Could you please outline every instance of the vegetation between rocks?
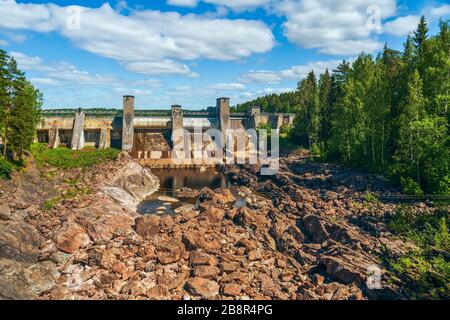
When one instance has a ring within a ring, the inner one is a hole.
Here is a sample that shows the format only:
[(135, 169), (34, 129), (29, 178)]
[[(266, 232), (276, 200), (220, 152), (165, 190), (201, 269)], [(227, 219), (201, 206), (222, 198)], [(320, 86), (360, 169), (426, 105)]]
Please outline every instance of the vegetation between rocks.
[(405, 255), (397, 256), (391, 253), (387, 253), (387, 261), (388, 268), (394, 272), (402, 282), (406, 284), (405, 292), (410, 299), (446, 299), (450, 298), (450, 244), (449, 215), (448, 208), (443, 207), (436, 210), (435, 214), (425, 214), (421, 213), (409, 206), (399, 206), (395, 214), (388, 224), (392, 231), (406, 241), (412, 242), (416, 247)]
[(71, 150), (64, 147), (53, 149), (47, 149), (46, 144), (34, 144), (32, 147), (32, 153), (36, 161), (39, 166), (44, 166), (46, 165), (56, 167), (62, 169), (85, 168), (101, 163), (108, 160), (112, 160), (116, 158), (120, 152), (120, 150), (111, 148), (103, 150), (99, 150), (92, 147), (87, 147), (81, 150)]

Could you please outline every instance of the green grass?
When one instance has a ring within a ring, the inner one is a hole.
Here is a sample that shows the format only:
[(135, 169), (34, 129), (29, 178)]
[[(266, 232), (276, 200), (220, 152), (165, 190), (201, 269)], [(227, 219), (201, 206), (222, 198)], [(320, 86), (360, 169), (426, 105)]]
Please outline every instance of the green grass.
[(53, 149), (47, 149), (45, 144), (34, 144), (32, 147), (32, 153), (36, 161), (39, 166), (44, 166), (46, 165), (62, 169), (85, 168), (116, 158), (121, 151), (117, 149), (112, 149), (98, 150), (92, 147), (87, 147), (81, 150), (76, 150), (74, 151), (64, 147)]
[(408, 297), (412, 299), (450, 299), (450, 245), (449, 214), (448, 207), (443, 207), (439, 209), (433, 214), (427, 214), (419, 213), (409, 206), (402, 206), (397, 209), (395, 216), (387, 223), (392, 231), (406, 241), (414, 243), (417, 248), (401, 256), (396, 256), (388, 252), (386, 262), (389, 269), (398, 277), (401, 282), (405, 284), (404, 289)]

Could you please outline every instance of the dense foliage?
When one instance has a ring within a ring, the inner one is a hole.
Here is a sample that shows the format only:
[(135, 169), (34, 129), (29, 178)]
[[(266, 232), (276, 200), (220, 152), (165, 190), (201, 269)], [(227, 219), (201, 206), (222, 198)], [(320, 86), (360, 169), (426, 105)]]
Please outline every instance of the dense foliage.
[(337, 69), (317, 76), (312, 72), (303, 80), (298, 83), (297, 91), (283, 94), (266, 96), (236, 107), (239, 110), (252, 105), (260, 105), (265, 111), (286, 112), (296, 112), (297, 116), (291, 138), (295, 142), (318, 152), (324, 160), (336, 162), (351, 166), (363, 167), (376, 172), (388, 173), (396, 183), (402, 183), (405, 190), (412, 194), (432, 193), (450, 195), (450, 140), (449, 136), (450, 70), (450, 28), (449, 21), (441, 21), (439, 34), (429, 38), (426, 20), (423, 16), (415, 33), (407, 38), (402, 53), (386, 46), (376, 58), (363, 53), (352, 63), (342, 62)]
[(408, 252), (400, 256), (394, 253), (389, 252), (385, 255), (387, 267), (394, 272), (398, 276), (398, 280), (407, 285), (404, 288), (408, 298), (423, 299), (450, 299), (450, 264), (449, 260), (450, 244), (450, 236), (448, 208), (438, 209), (435, 214), (424, 214), (419, 212), (413, 208), (408, 206), (404, 206), (398, 208), (396, 213), (388, 223), (393, 232), (405, 240), (412, 242), (416, 246)]
[(81, 150), (73, 150), (63, 147), (52, 149), (47, 148), (46, 144), (34, 144), (32, 147), (32, 153), (38, 165), (41, 166), (47, 165), (63, 169), (82, 168), (86, 168), (102, 162), (116, 158), (121, 151), (117, 149), (111, 149), (99, 150), (93, 147), (87, 147)]
[(3, 145), (2, 152), (4, 159), (21, 159), (25, 151), (29, 150), (34, 138), (36, 127), (40, 119), (42, 100), (42, 94), (30, 84), (26, 79), (23, 72), (19, 70), (16, 62), (13, 57), (8, 56), (6, 52), (0, 49), (0, 139)]

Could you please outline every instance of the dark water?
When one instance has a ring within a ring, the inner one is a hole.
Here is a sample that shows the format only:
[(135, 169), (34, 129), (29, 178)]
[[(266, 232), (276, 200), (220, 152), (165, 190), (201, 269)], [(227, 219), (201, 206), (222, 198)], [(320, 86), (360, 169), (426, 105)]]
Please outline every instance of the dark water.
[(200, 190), (205, 187), (209, 187), (210, 189), (225, 188), (231, 188), (232, 185), (226, 176), (222, 173), (218, 172), (213, 168), (209, 168), (202, 172), (200, 169), (151, 169), (152, 173), (156, 175), (160, 181), (160, 189), (144, 201), (138, 206), (138, 213), (143, 214), (174, 214), (173, 208), (187, 203), (180, 202), (176, 203), (171, 203), (168, 201), (157, 199), (163, 196), (176, 198), (176, 191), (184, 187), (196, 190)]

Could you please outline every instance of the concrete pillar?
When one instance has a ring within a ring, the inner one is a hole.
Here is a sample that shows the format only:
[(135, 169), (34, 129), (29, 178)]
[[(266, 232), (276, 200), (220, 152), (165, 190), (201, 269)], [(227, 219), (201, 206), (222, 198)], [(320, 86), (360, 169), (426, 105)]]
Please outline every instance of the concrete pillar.
[(222, 132), (223, 142), (225, 142), (226, 134), (226, 130), (231, 129), (230, 110), (230, 99), (228, 98), (218, 98), (217, 100), (217, 104), (218, 120), (219, 128)]
[(99, 145), (99, 149), (106, 149), (111, 147), (110, 133), (110, 129), (108, 128), (101, 128), (100, 134)]
[(261, 108), (257, 106), (254, 106), (250, 108), (250, 127), (253, 129), (257, 129), (260, 123), (261, 109)]
[(48, 148), (53, 149), (54, 149), (58, 148), (60, 144), (59, 130), (55, 125), (53, 128), (49, 130), (49, 139)]
[(172, 131), (176, 130), (177, 129), (182, 129), (183, 127), (183, 115), (182, 106), (178, 105), (172, 105), (171, 109), (172, 119)]
[(134, 138), (134, 96), (123, 96), (123, 120), (122, 143), (122, 151), (132, 151), (133, 148)]
[(75, 116), (75, 120), (74, 121), (72, 139), (71, 146), (72, 150), (80, 150), (84, 148), (85, 143), (84, 130), (84, 126), (85, 114), (80, 108), (79, 110)]

